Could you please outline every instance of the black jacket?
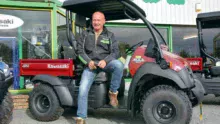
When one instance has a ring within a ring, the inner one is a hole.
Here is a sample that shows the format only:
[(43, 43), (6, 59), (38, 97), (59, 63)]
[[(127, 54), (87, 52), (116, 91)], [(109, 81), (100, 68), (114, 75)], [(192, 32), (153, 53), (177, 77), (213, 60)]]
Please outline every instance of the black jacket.
[(103, 31), (102, 32), (97, 39), (97, 43), (95, 40), (95, 33), (92, 28), (88, 28), (87, 30), (83, 31), (77, 43), (77, 48), (78, 52), (77, 52), (81, 61), (85, 64), (87, 64), (92, 60), (96, 62), (98, 62), (101, 60), (105, 60), (107, 64), (108, 63), (112, 60), (119, 58), (119, 50), (118, 43), (115, 39), (115, 37), (113, 33), (109, 31), (104, 27)]

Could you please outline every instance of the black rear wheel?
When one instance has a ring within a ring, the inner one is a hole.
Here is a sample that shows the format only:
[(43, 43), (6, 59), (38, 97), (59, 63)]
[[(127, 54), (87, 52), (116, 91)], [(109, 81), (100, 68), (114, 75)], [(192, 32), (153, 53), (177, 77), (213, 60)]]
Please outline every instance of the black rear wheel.
[(170, 86), (164, 85), (159, 85), (149, 90), (145, 95), (142, 100), (141, 107), (142, 115), (144, 119), (147, 124), (159, 124), (157, 123), (166, 124), (189, 124), (192, 116), (192, 106), (187, 95), (182, 91), (181, 90), (177, 90), (174, 88)]
[(0, 124), (9, 124), (12, 119), (13, 109), (14, 105), (13, 107), (13, 102), (11, 96), (11, 94), (10, 93), (6, 93), (6, 95), (5, 95), (3, 100), (0, 105)]
[(59, 101), (55, 93), (51, 87), (47, 85), (41, 84), (39, 86), (35, 87), (31, 93), (30, 92), (29, 99), (29, 107), (30, 111), (34, 117), (35, 118), (40, 121), (51, 121), (56, 120), (63, 114), (64, 110), (60, 105)]

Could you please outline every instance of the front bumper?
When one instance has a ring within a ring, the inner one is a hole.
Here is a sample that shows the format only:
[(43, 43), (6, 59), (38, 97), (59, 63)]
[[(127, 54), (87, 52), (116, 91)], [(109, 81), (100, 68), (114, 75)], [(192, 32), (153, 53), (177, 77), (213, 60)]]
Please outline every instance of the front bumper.
[(192, 88), (192, 92), (193, 92), (198, 101), (198, 103), (199, 103), (203, 100), (205, 92), (205, 90), (202, 84), (198, 79), (194, 79), (195, 81), (195, 86), (196, 87)]

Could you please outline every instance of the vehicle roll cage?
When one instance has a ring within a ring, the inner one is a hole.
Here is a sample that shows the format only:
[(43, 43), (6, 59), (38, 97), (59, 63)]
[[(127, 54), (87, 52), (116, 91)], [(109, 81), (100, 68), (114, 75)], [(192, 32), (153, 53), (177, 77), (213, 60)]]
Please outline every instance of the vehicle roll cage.
[(217, 12), (211, 12), (198, 14), (196, 21), (198, 30), (198, 34), (199, 46), (201, 57), (203, 58), (203, 62), (206, 62), (206, 58), (210, 58), (212, 60), (210, 61), (216, 62), (218, 61), (217, 58), (214, 57), (210, 55), (206, 52), (206, 47), (203, 40), (203, 36), (202, 29), (219, 28), (220, 26), (220, 22), (219, 24), (220, 18), (220, 11), (215, 11)]
[[(162, 59), (163, 61), (164, 59), (161, 48), (160, 47), (159, 41), (158, 40), (153, 29), (160, 35), (160, 38), (161, 36), (163, 41), (167, 46), (167, 44), (160, 33), (159, 32), (153, 24), (152, 24), (146, 19), (144, 11), (139, 11), (143, 9), (140, 9), (138, 6), (138, 9), (136, 5), (135, 7), (130, 3), (133, 1), (122, 0), (118, 0), (122, 5), (123, 3), (124, 8), (125, 8), (129, 10), (130, 12), (135, 13), (135, 16), (139, 18), (135, 18), (137, 19), (141, 19), (148, 28), (150, 32), (152, 35), (155, 46), (156, 49), (159, 53), (157, 58), (160, 58), (155, 60), (158, 62), (156, 63), (160, 63)], [(66, 20), (67, 30), (66, 28), (67, 32), (67, 38), (70, 45), (73, 46), (73, 42), (71, 42), (77, 40), (73, 37), (72, 36), (72, 26), (71, 28), (72, 24), (72, 14), (71, 10), (67, 9), (66, 12)], [(124, 11), (124, 13), (128, 18), (133, 20), (132, 18), (128, 16), (128, 14)], [(75, 51), (75, 47), (73, 47), (74, 52)], [(126, 9), (122, 9), (124, 10)]]

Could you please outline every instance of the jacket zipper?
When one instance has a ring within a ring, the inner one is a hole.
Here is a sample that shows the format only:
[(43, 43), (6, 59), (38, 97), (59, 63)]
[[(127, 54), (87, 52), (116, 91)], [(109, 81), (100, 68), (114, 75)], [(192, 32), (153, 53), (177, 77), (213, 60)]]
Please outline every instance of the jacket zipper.
[(97, 53), (97, 44), (99, 35), (96, 39), (96, 33), (95, 35), (95, 41), (94, 39), (95, 43), (95, 53)]
[(94, 39), (95, 43), (95, 51), (97, 54), (96, 50), (97, 52), (96, 47), (96, 42), (98, 39), (99, 38), (96, 39), (96, 33), (95, 35), (95, 41)]

